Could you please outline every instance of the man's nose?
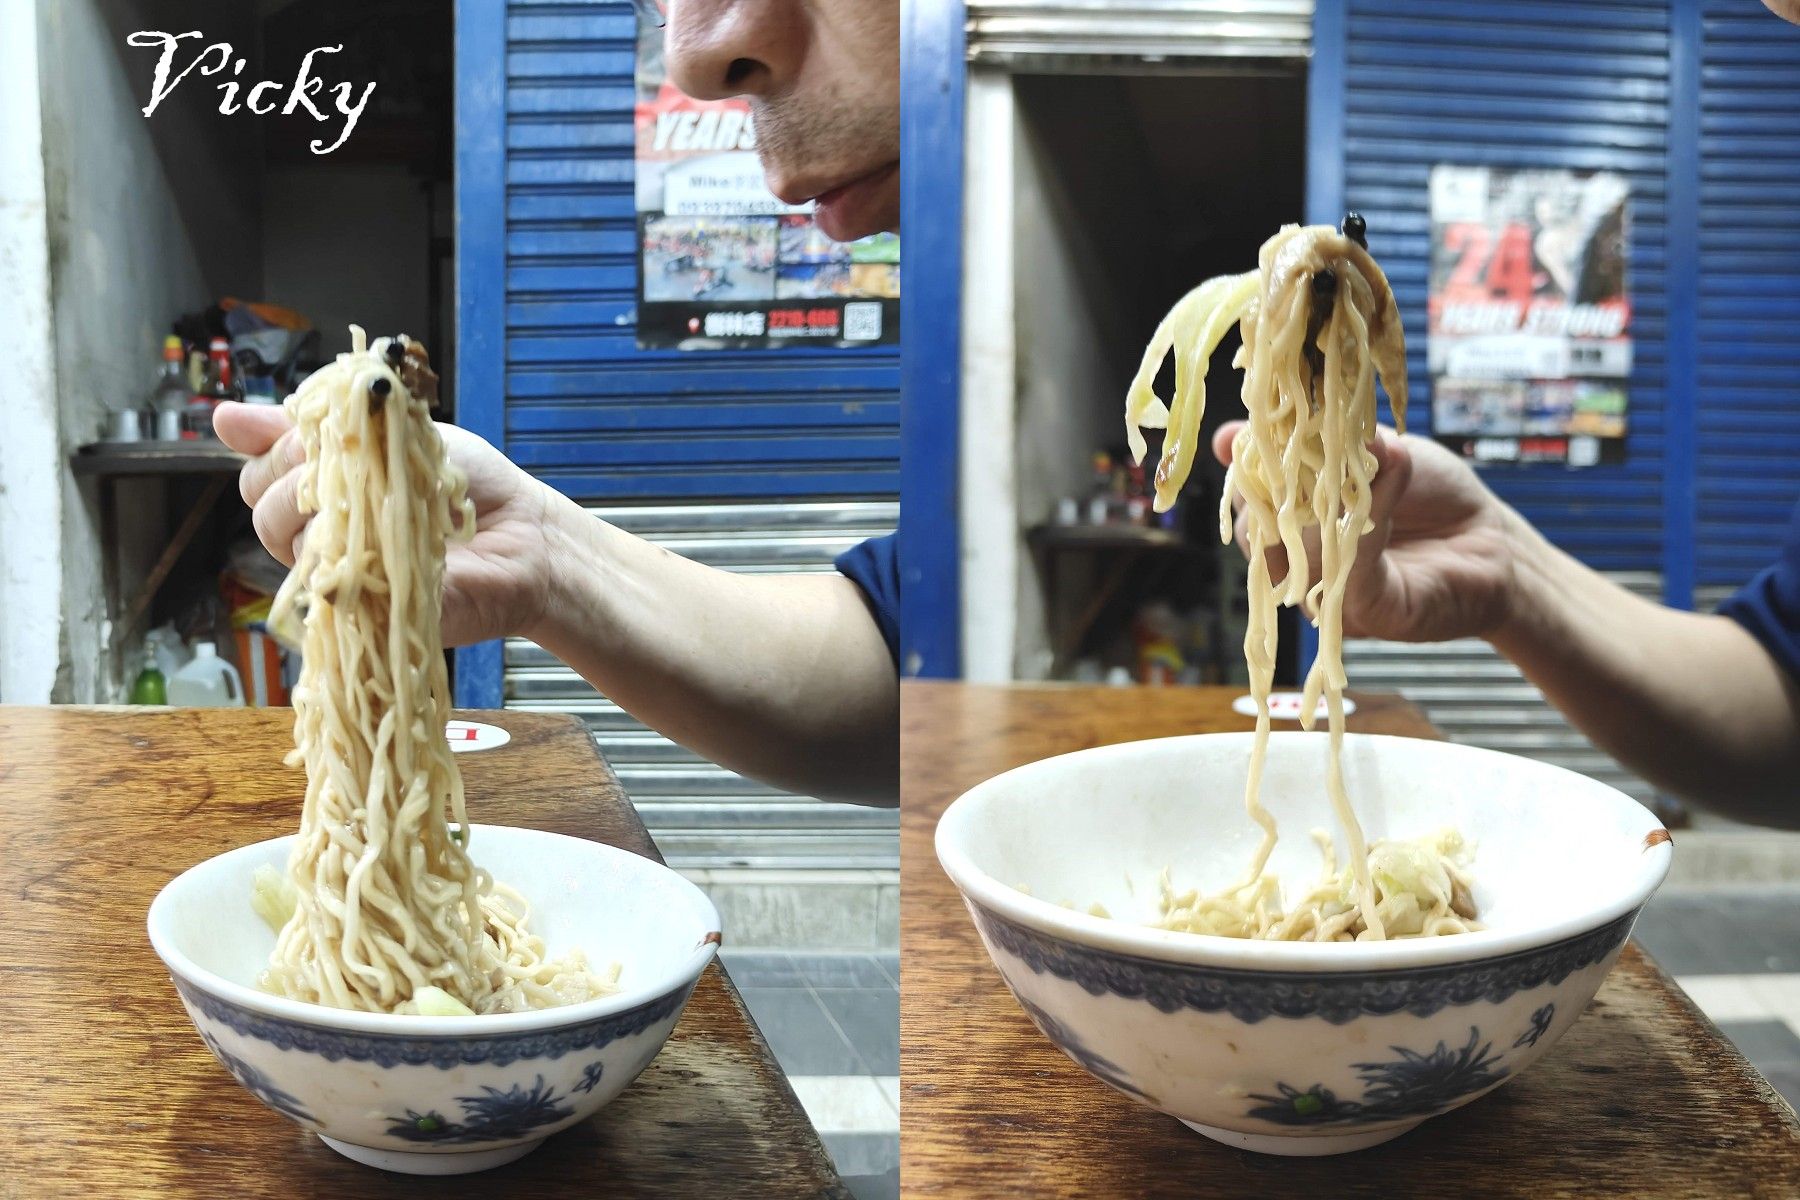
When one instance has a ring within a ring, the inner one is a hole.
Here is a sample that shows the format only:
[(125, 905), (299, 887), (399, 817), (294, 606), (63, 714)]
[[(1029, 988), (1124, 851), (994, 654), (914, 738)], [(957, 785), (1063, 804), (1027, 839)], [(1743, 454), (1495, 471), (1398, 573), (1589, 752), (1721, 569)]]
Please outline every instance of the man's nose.
[(669, 80), (684, 94), (700, 100), (717, 100), (743, 95), (766, 95), (784, 86), (797, 70), (805, 45), (805, 16), (797, 0), (667, 0), (665, 64)]

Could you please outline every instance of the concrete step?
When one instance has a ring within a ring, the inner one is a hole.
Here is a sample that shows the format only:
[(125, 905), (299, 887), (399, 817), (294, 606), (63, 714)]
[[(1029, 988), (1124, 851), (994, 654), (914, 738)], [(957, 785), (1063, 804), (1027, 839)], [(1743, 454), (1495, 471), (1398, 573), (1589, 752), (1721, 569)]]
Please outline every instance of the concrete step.
[(1675, 851), (1665, 890), (1730, 887), (1790, 887), (1800, 880), (1800, 832), (1771, 830), (1732, 825), (1724, 828), (1701, 828), (1673, 831)]
[(720, 911), (727, 949), (749, 951), (895, 953), (899, 946), (899, 871), (893, 870), (783, 869), (677, 869), (706, 892)]

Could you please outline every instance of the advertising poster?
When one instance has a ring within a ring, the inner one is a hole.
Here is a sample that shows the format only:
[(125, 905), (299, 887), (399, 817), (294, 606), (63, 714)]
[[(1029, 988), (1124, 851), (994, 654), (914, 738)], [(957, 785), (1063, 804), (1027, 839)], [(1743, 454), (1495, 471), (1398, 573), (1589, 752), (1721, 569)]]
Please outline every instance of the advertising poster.
[(787, 206), (768, 190), (755, 150), (755, 133), (750, 107), (744, 101), (700, 102), (681, 94), (664, 79), (662, 30), (640, 23), (636, 69), (635, 146), (638, 273), (637, 338), (638, 347), (702, 350), (897, 343), (899, 332), (899, 238), (887, 233), (850, 244), (834, 243), (815, 226), (810, 205)]
[(1485, 462), (1553, 462), (1576, 466), (1623, 462), (1633, 352), (1626, 273), (1629, 186), (1619, 174), (1438, 165), (1431, 171), (1428, 365), (1432, 380), (1432, 425), (1436, 438), (1467, 456)]

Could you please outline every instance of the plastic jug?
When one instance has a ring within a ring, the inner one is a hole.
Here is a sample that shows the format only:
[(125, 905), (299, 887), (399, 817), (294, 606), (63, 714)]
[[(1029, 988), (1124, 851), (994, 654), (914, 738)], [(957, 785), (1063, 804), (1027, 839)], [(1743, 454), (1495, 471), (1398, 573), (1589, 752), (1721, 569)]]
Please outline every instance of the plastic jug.
[(242, 682), (237, 670), (218, 656), (215, 643), (202, 641), (194, 644), (195, 657), (167, 680), (167, 696), (169, 705), (184, 707), (229, 707), (245, 705)]

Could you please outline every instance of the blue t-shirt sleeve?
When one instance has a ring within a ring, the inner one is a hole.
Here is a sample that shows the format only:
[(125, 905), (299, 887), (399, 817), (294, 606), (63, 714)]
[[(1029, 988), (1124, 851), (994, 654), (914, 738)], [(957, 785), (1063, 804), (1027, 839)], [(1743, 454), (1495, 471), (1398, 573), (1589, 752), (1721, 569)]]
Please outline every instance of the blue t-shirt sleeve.
[(840, 555), (835, 561), (836, 570), (857, 584), (865, 594), (891, 656), (898, 664), (900, 589), (896, 534), (867, 540)]
[(1745, 627), (1790, 675), (1800, 681), (1800, 506), (1797, 506), (1779, 559), (1724, 602), (1717, 611)]

